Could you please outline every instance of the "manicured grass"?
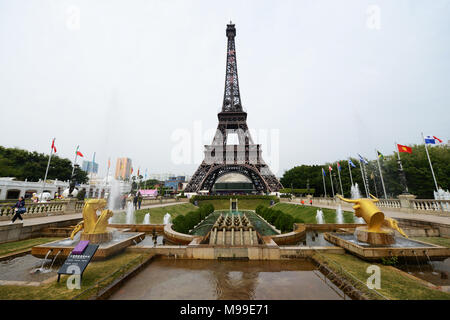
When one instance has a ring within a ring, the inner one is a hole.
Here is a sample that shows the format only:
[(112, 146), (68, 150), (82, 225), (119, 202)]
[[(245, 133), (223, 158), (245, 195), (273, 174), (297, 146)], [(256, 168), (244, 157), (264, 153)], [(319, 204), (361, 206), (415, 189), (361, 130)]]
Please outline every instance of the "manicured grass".
[[(102, 283), (101, 287), (105, 286), (121, 275), (121, 272), (118, 272), (121, 267), (126, 266), (127, 271), (141, 262), (147, 256), (142, 256), (142, 259), (138, 259), (141, 255), (137, 253), (122, 253), (103, 261), (94, 261), (90, 263), (83, 274), (81, 286), (81, 290), (73, 289), (71, 290), (67, 288), (66, 282), (69, 276), (62, 275), (59, 284), (56, 280), (48, 284), (44, 284), (38, 287), (20, 286), (9, 286), (11, 285), (0, 286), (0, 300), (50, 300), (71, 299), (79, 294), (84, 290), (92, 286), (105, 277), (112, 275), (112, 277), (108, 278)], [(90, 291), (81, 298), (86, 299), (93, 293)]]
[(3, 256), (12, 253), (32, 248), (34, 246), (50, 242), (57, 240), (62, 238), (50, 238), (43, 237), (39, 238), (35, 238), (24, 240), (6, 243), (0, 244), (0, 256)]
[(413, 237), (412, 239), (437, 245), (446, 247), (450, 247), (450, 238), (438, 237)]
[[(376, 265), (380, 267), (381, 275), (381, 289), (376, 290), (389, 299), (410, 300), (432, 300), (439, 299), (450, 300), (450, 293), (443, 292), (426, 286), (420, 281), (414, 279), (399, 270), (395, 268), (371, 262), (367, 262), (349, 254), (328, 254), (315, 254), (314, 257), (321, 261), (325, 261), (328, 266), (337, 272), (339, 269), (331, 260), (335, 261), (345, 269), (349, 273), (361, 281), (365, 284), (368, 278), (373, 273), (367, 273), (367, 268), (372, 265)], [(359, 285), (358, 288), (369, 294), (372, 297), (376, 299), (377, 295), (372, 292), (366, 285)], [(350, 279), (349, 281), (353, 283)]]
[[(238, 202), (238, 209), (241, 210), (255, 210), (255, 208), (259, 205), (270, 206), (270, 200), (262, 199), (239, 199)], [(199, 205), (203, 203), (210, 203), (214, 206), (215, 210), (229, 210), (230, 206), (230, 200), (228, 199), (218, 199), (214, 200), (201, 200), (199, 201)]]
[[(283, 211), (283, 212), (291, 215), (295, 218), (300, 218), (306, 223), (312, 224), (317, 223), (316, 218), (316, 214), (319, 207), (316, 207), (307, 205), (301, 206), (303, 205), (284, 203), (278, 203), (273, 207), (274, 209)], [(324, 208), (322, 208), (325, 223), (337, 223), (336, 218), (336, 210)], [(344, 219), (344, 223), (354, 223), (354, 215), (352, 212), (344, 211), (343, 213)]]
[[(147, 209), (143, 209), (135, 211), (135, 218), (136, 224), (141, 224), (143, 221), (146, 213), (150, 213), (150, 222), (153, 224), (162, 224), (164, 215), (167, 213), (171, 214), (172, 221), (176, 216), (180, 215), (184, 215), (190, 211), (198, 209), (197, 207), (190, 203), (183, 203), (183, 204), (160, 207), (151, 208)], [(126, 223), (126, 215), (125, 211), (120, 213), (114, 213), (114, 223)]]

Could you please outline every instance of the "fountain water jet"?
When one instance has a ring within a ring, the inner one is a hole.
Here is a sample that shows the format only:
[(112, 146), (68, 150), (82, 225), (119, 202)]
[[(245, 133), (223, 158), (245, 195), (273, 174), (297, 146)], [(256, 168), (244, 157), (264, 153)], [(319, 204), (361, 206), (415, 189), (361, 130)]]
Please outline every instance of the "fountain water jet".
[(322, 209), (318, 209), (320, 210), (317, 210), (316, 215), (316, 220), (318, 224), (322, 224), (324, 223), (324, 219)]
[(343, 212), (341, 205), (342, 204), (339, 204), (337, 209), (336, 210), (336, 223), (338, 224), (342, 224), (344, 223)]
[(150, 224), (150, 213), (146, 213), (144, 217), (143, 224)]
[(171, 215), (168, 213), (167, 212), (164, 216), (164, 224), (168, 224), (171, 223)]
[(132, 202), (130, 200), (128, 203), (127, 201), (126, 216), (126, 224), (134, 224), (134, 206)]
[(51, 270), (53, 265), (56, 260), (56, 259), (58, 256), (62, 251), (61, 249), (59, 252), (58, 250), (58, 252), (55, 256), (49, 268), (49, 270)]

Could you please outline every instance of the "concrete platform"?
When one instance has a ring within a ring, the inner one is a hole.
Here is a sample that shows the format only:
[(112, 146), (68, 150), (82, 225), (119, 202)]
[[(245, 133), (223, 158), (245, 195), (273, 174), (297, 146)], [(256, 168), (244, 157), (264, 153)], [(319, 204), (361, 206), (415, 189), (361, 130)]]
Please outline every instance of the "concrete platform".
[[(93, 260), (100, 260), (104, 259), (121, 251), (130, 246), (140, 242), (145, 238), (145, 233), (129, 232), (123, 232), (124, 235), (129, 234), (129, 237), (121, 241), (104, 244), (100, 245), (93, 258)], [(74, 248), (76, 243), (70, 246), (64, 245), (59, 245), (60, 240), (55, 241), (36, 246), (31, 249), (31, 254), (38, 258), (44, 258), (51, 249), (51, 251), (47, 258), (54, 258), (58, 254), (58, 259), (63, 259), (67, 258)]]
[(430, 244), (415, 240), (411, 240), (412, 243), (417, 243), (417, 246), (399, 247), (377, 247), (369, 246), (365, 247), (339, 237), (339, 234), (333, 233), (325, 233), (324, 238), (328, 241), (365, 260), (374, 261), (395, 256), (401, 259), (405, 259), (413, 261), (422, 260), (420, 261), (437, 260), (443, 260), (450, 257), (450, 248)]

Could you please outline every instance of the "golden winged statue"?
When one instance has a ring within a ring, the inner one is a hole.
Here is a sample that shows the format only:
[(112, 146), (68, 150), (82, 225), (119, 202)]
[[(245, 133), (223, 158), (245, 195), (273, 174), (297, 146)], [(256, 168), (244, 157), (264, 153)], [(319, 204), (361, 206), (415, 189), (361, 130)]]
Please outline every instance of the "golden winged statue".
[[(104, 209), (107, 203), (105, 199), (89, 199), (91, 200), (86, 200), (82, 212), (83, 216), (83, 220), (75, 227), (71, 234), (70, 238), (73, 240), (74, 236), (81, 230), (83, 229), (83, 234), (101, 234), (107, 232), (108, 220), (113, 214), (112, 210)], [(100, 215), (97, 217), (97, 210), (102, 210)]]

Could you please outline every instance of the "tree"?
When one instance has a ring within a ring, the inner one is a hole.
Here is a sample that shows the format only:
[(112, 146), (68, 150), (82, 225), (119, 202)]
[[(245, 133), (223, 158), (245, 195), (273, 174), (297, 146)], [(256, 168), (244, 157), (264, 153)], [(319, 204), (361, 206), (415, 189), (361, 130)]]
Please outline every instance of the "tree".
[[(37, 181), (44, 178), (49, 156), (42, 153), (32, 152), (16, 148), (7, 148), (0, 146), (0, 176), (5, 177), (14, 177), (19, 180)], [(56, 179), (64, 181), (70, 180), (73, 168), (70, 160), (66, 158), (61, 158), (57, 155), (53, 155), (50, 164), (47, 178), (52, 180)], [(80, 175), (79, 179), (84, 181), (84, 178)]]
[[(435, 188), (424, 145), (414, 145), (412, 148), (412, 154), (402, 153), (401, 158), (407, 181), (409, 192), (422, 199), (434, 198), (433, 191)], [(310, 188), (315, 190), (314, 195), (319, 196), (324, 195), (323, 181), (322, 176), (322, 167), (326, 172), (325, 182), (328, 196), (331, 192), (328, 166), (331, 165), (334, 172), (338, 170), (336, 162), (319, 165), (304, 165), (298, 166), (286, 171), (280, 181), (285, 186), (293, 186), (293, 188), (305, 188), (308, 178), (309, 180)], [(450, 188), (450, 149), (447, 145), (428, 147), (438, 185), (446, 190)], [(397, 159), (397, 153), (390, 155), (385, 155), (383, 160), (380, 159), (381, 168), (388, 197), (395, 197), (403, 192), (403, 188), (399, 181), (399, 175)], [(369, 183), (368, 187), (371, 194), (375, 194), (375, 188), (381, 198), (383, 194), (383, 189), (376, 159), (369, 162), (365, 167)], [(341, 168), (340, 172), (344, 194), (345, 197), (350, 197), (351, 184), (347, 159), (339, 161)], [(356, 165), (356, 168), (351, 168), (353, 182), (358, 184), (362, 195), (365, 196), (364, 188), (364, 184), (361, 173), (360, 166), (358, 165), (359, 159), (351, 158), (352, 162)], [(335, 193), (340, 193), (340, 187), (336, 177), (334, 184)], [(373, 173), (374, 179), (370, 178)]]

